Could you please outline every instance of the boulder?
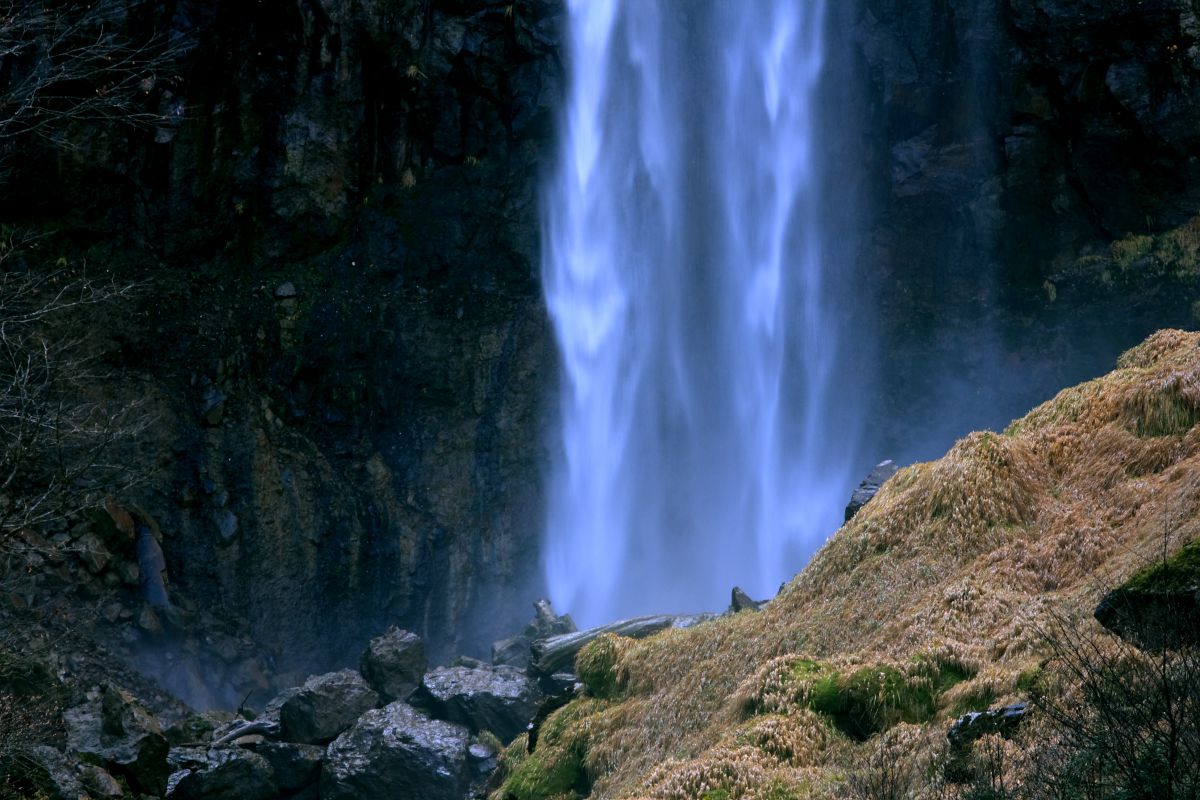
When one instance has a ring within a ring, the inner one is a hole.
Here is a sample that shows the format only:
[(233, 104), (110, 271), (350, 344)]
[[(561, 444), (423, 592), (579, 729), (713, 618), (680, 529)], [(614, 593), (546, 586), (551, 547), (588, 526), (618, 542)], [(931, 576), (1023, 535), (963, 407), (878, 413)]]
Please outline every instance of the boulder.
[(280, 705), (279, 712), (282, 738), (287, 741), (308, 744), (327, 744), (349, 727), (364, 712), (380, 705), (380, 698), (357, 671), (347, 669), (309, 678), (301, 688)]
[(845, 510), (845, 522), (849, 521), (873, 498), (884, 483), (899, 471), (899, 467), (891, 460), (885, 460), (875, 466), (868, 475), (853, 492), (850, 500)]
[(87, 764), (77, 764), (76, 771), (79, 781), (83, 786), (92, 800), (107, 798), (122, 798), (126, 796), (124, 790), (118, 781), (108, 772), (100, 767)]
[(115, 687), (107, 686), (92, 691), (87, 702), (64, 712), (63, 717), (67, 730), (67, 750), (127, 778), (132, 788), (145, 794), (160, 795), (164, 790), (169, 772), (167, 763), (168, 743), (157, 721), (127, 693)]
[(403, 700), (420, 684), (421, 678), (428, 666), (424, 645), (421, 639), (415, 634), (392, 626), (381, 636), (372, 639), (360, 659), (360, 671), (367, 683), (387, 701)]
[(52, 747), (42, 745), (32, 747), (23, 752), (27, 757), (25, 764), (39, 791), (36, 797), (47, 797), (51, 800), (99, 800), (124, 797), (124, 790), (112, 775), (100, 767), (81, 762), (73, 756), (62, 753)]
[(734, 587), (731, 594), (731, 604), (729, 609), (729, 613), (738, 613), (745, 610), (758, 611), (765, 601), (755, 601), (740, 587)]
[(570, 615), (557, 615), (549, 601), (543, 598), (534, 602), (535, 616), (520, 634), (492, 643), (492, 664), (512, 666), (524, 669), (530, 665), (531, 657), (531, 647), (534, 641), (574, 632), (578, 629)]
[(955, 750), (963, 751), (976, 740), (988, 734), (999, 734), (1007, 738), (1013, 734), (1024, 719), (1028, 712), (1028, 706), (1022, 703), (979, 712), (970, 712), (957, 719), (948, 733), (950, 743)]
[(321, 800), (393, 800), (397, 798), (421, 798), (425, 800), (461, 800), (471, 781), (473, 770), (468, 762), (469, 733), (465, 728), (448, 722), (432, 720), (404, 702), (395, 702), (383, 708), (365, 712), (356, 724), (329, 745), (321, 775), (320, 794)]
[(276, 796), (278, 792), (274, 779), (272, 767), (264, 757), (245, 748), (214, 748), (207, 751), (203, 765), (191, 767), (171, 776), (171, 787), (166, 796), (174, 800), (267, 800)]
[(24, 766), (28, 776), (33, 781), (40, 791), (53, 800), (78, 800), (87, 795), (75, 770), (76, 762), (54, 748), (47, 746), (35, 746), (24, 752), (27, 758)]
[(1123, 584), (1107, 594), (1095, 609), (1094, 616), (1105, 627), (1140, 648), (1150, 650), (1200, 645), (1200, 540), (1186, 545), (1170, 557), (1137, 573)]
[(410, 702), (436, 718), (464, 725), (473, 733), (489, 731), (504, 742), (509, 742), (525, 729), (537, 710), (542, 697), (535, 683), (526, 673), (509, 666), (489, 667), (444, 667), (433, 670), (424, 676), (420, 687), (413, 695)]

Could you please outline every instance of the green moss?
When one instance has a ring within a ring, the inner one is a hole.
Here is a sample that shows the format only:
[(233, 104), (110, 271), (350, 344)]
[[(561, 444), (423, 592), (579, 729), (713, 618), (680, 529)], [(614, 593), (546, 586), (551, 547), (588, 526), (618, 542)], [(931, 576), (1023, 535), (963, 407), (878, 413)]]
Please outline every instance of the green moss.
[(500, 797), (514, 797), (518, 800), (546, 800), (550, 798), (583, 798), (591, 790), (584, 766), (585, 749), (580, 744), (565, 748), (540, 748), (533, 753), (525, 756), (514, 768), (502, 787)]
[(837, 728), (851, 738), (862, 740), (902, 722), (913, 723), (926, 723), (937, 713), (939, 695), (956, 684), (973, 676), (974, 671), (965, 665), (928, 656), (919, 656), (907, 670), (889, 665), (877, 665), (861, 668), (847, 675), (832, 672), (817, 679), (809, 686), (808, 707), (812, 710), (830, 717)]
[(505, 752), (500, 766), (506, 775), (499, 793), (500, 797), (512, 797), (518, 800), (558, 800), (584, 798), (590, 791), (590, 780), (585, 767), (588, 744), (586, 727), (580, 724), (585, 718), (607, 707), (607, 703), (591, 699), (579, 699), (572, 702), (552, 714), (542, 726), (537, 747), (533, 753), (526, 752), (527, 736), (518, 737)]
[(609, 698), (617, 696), (624, 689), (624, 683), (617, 670), (621, 654), (631, 640), (610, 633), (602, 635), (581, 649), (576, 660), (576, 673), (591, 695), (600, 698)]
[(1043, 666), (1039, 665), (1024, 670), (1019, 674), (1015, 683), (1015, 687), (1017, 691), (1030, 696), (1035, 695), (1041, 690), (1044, 685), (1045, 672)]
[(1145, 593), (1186, 591), (1200, 585), (1200, 539), (1185, 546), (1169, 558), (1135, 574), (1120, 589), (1129, 591)]

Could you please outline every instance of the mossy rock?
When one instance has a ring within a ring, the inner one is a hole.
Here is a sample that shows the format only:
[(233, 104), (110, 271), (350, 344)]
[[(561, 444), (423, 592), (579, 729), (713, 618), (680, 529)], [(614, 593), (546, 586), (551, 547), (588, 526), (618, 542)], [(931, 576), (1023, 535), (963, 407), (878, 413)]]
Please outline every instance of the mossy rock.
[(1187, 545), (1165, 560), (1140, 571), (1119, 587), (1108, 593), (1095, 610), (1095, 618), (1109, 630), (1143, 649), (1154, 650), (1200, 644), (1200, 539)]
[(593, 699), (578, 699), (554, 712), (543, 725), (537, 746), (532, 753), (527, 752), (527, 736), (518, 737), (504, 752), (500, 766), (505, 776), (500, 788), (492, 797), (522, 800), (576, 800), (587, 796), (591, 789), (591, 781), (585, 766), (589, 742), (586, 719), (608, 705)]
[(625, 676), (620, 672), (619, 665), (622, 655), (634, 640), (606, 632), (581, 649), (576, 658), (576, 674), (592, 696), (600, 698), (612, 698), (620, 694), (626, 685)]

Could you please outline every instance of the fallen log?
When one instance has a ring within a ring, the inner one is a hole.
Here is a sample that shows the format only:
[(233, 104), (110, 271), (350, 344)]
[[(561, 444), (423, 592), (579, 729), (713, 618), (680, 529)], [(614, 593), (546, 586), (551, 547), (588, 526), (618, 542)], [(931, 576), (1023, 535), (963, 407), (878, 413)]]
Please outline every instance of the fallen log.
[(537, 640), (531, 645), (532, 669), (540, 675), (551, 675), (555, 673), (574, 670), (575, 657), (582, 648), (603, 634), (610, 633), (637, 639), (644, 638), (670, 628), (686, 628), (711, 619), (717, 615), (706, 613), (690, 615), (652, 615), (617, 621), (605, 625)]

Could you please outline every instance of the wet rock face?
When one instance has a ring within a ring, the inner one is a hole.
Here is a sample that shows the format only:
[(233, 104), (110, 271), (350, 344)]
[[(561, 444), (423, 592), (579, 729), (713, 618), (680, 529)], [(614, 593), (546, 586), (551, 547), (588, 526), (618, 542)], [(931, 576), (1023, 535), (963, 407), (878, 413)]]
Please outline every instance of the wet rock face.
[(125, 776), (131, 786), (144, 793), (154, 795), (161, 794), (165, 788), (169, 770), (167, 762), (168, 744), (155, 718), (129, 694), (114, 687), (99, 687), (85, 703), (67, 710), (62, 714), (67, 730), (67, 750), (98, 763), (111, 772)]
[(361, 201), (382, 185), (412, 186), (424, 182), (438, 166), (507, 156), (541, 134), (557, 92), (557, 74), (545, 62), (555, 52), (559, 2), (532, 0), (510, 5), (482, 1), (432, 5), (422, 0), (251, 4), (188, 0), (178, 3), (168, 22), (174, 34), (195, 44), (171, 98), (196, 117), (180, 126), (168, 144), (170, 189), (169, 224), (173, 226), (215, 204), (234, 212), (200, 237), (273, 226), (270, 250), (309, 248), (337, 240)]
[(366, 712), (353, 727), (333, 742), (327, 750), (320, 786), (320, 797), (335, 800), (388, 800), (395, 797), (421, 797), (430, 800), (460, 800), (474, 776), (468, 757), (469, 736), (465, 728), (445, 722), (432, 720), (400, 701), (384, 708)]
[(853, 492), (845, 510), (845, 521), (847, 522), (851, 519), (877, 494), (883, 483), (897, 473), (899, 468), (892, 460), (886, 460), (876, 465)]
[(380, 698), (367, 684), (359, 673), (353, 670), (343, 670), (338, 672), (313, 677), (306, 681), (303, 687), (282, 702), (279, 713), (283, 739), (288, 741), (307, 744), (326, 744), (347, 728), (364, 712), (379, 705)]
[[(960, 428), (998, 425), (1045, 393), (1102, 370), (1120, 350), (1165, 322), (1189, 326), (1191, 291), (1166, 291), (1161, 280), (1115, 282), (1100, 268), (1080, 268), (1106, 254), (1113, 238), (1177, 228), (1196, 212), (1199, 163), (1193, 156), (1200, 144), (1200, 54), (1196, 13), (1186, 0), (1127, 2), (1036, 0), (862, 0), (849, 9), (847, 55), (830, 54), (864, 91), (854, 101), (864, 166), (861, 178), (870, 234), (868, 291), (878, 297), (878, 331), (889, 355), (877, 365), (883, 377), (883, 434), (901, 459), (929, 455), (913, 448), (932, 432), (950, 442), (953, 433), (939, 430), (938, 417), (959, 422)], [(1005, 387), (991, 384), (999, 368), (1022, 375)], [(971, 386), (969, 395), (954, 394), (958, 382)]]
[(227, 748), (209, 750), (202, 765), (173, 775), (169, 796), (175, 800), (264, 800), (278, 796), (278, 789), (275, 784), (272, 767), (262, 755), (240, 748)]
[[(121, 265), (136, 281), (153, 274), (156, 288), (130, 310), (104, 319), (108, 357), (126, 371), (113, 395), (145, 402), (152, 426), (118, 457), (151, 472), (134, 500), (145, 504), (164, 529), (161, 557), (172, 582), (201, 609), (243, 620), (279, 672), (297, 675), (345, 666), (372, 634), (395, 622), (422, 635), (435, 661), (463, 651), (482, 656), (498, 632), (516, 629), (536, 579), (546, 402), (552, 395), (553, 344), (537, 284), (537, 183), (562, 80), (556, 42), (562, 3), (545, 0), (518, 2), (201, 2), (183, 0), (157, 7), (162, 28), (187, 42), (169, 99), (187, 111), (166, 137), (132, 134), (130, 168), (102, 193), (65, 165), (47, 193), (87, 204), (95, 193), (94, 215), (148, 243), (144, 254)], [(178, 690), (202, 707), (206, 686)], [(126, 203), (114, 200), (129, 182), (139, 187)], [(92, 163), (103, 165), (98, 134)]]
[(523, 731), (536, 712), (542, 696), (533, 680), (525, 673), (514, 667), (481, 667), (441, 667), (426, 674), (410, 702), (437, 718), (467, 726), (473, 732), (490, 731), (506, 744)]
[(360, 671), (368, 683), (387, 701), (404, 700), (419, 686), (428, 664), (423, 643), (415, 634), (392, 627), (383, 635), (372, 640), (360, 658)]

